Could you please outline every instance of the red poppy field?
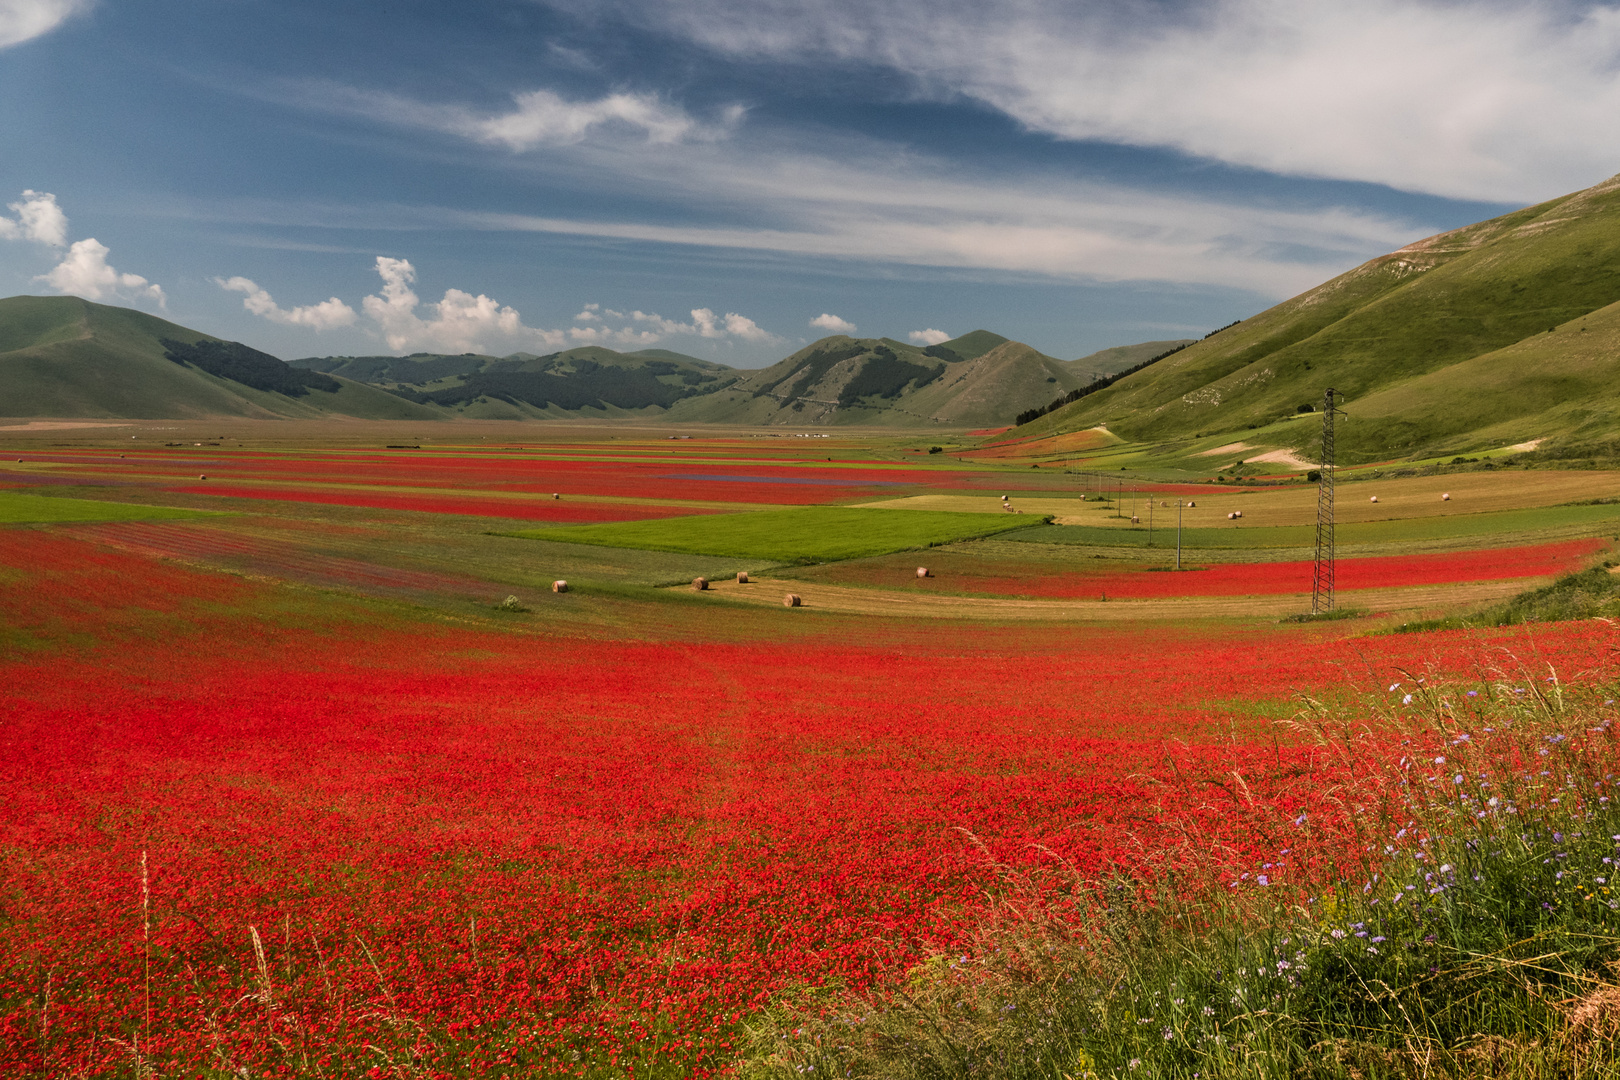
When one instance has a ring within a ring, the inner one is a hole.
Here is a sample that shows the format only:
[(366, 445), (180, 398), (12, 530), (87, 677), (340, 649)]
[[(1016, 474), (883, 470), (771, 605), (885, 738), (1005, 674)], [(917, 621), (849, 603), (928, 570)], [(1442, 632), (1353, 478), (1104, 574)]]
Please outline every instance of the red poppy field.
[[(1472, 633), (1370, 636), (1354, 621), (1295, 624), (1241, 618), (1099, 624), (905, 620), (741, 605), (664, 587), (686, 563), (492, 536), (464, 508), (531, 480), (467, 454), (426, 478), (419, 459), (329, 455), (306, 475), (290, 454), (209, 457), (207, 486), (88, 451), (37, 455), (27, 475), (82, 475), (87, 497), (188, 495), (187, 505), (227, 511), (274, 486), (318, 480), (376, 488), (376, 501), (330, 506), (298, 497), (276, 516), (0, 528), (0, 742), (0, 1074), (8, 1076), (705, 1076), (732, 1070), (748, 1027), (778, 1001), (833, 989), (892, 989), (924, 957), (972, 941), (1010, 869), (1061, 865), (1084, 877), (1178, 863), (1207, 887), (1285, 860), (1303, 814), (1319, 837), (1349, 836), (1338, 761), (1284, 725), (1302, 696), (1341, 698), (1425, 671), (1469, 673), (1487, 654), (1573, 674), (1609, 664), (1615, 638), (1601, 620)], [(871, 482), (948, 483), (951, 473), (856, 467), (847, 462), (735, 462), (652, 466), (678, 478), (580, 468), (574, 491), (674, 500), (773, 478), (825, 502), (871, 497)], [(1605, 545), (1591, 537), (1456, 553), (1366, 560), (1380, 584), (1548, 576), (1590, 560)], [(1192, 588), (1282, 575), (1279, 564), (1224, 564), (1198, 573), (1117, 575)], [(365, 543), (396, 534), (422, 572), (365, 566)], [(483, 598), (406, 603), (388, 589), (402, 581), (423, 596), (480, 581)], [(404, 484), (468, 490), (440, 506), (386, 493)], [(1052, 597), (1034, 577), (997, 586)], [(1110, 581), (1082, 566), (1051, 581)], [(544, 585), (566, 575), (577, 587), (553, 594)], [(1341, 562), (1342, 588), (1362, 571)], [(497, 603), (522, 586), (523, 605)]]

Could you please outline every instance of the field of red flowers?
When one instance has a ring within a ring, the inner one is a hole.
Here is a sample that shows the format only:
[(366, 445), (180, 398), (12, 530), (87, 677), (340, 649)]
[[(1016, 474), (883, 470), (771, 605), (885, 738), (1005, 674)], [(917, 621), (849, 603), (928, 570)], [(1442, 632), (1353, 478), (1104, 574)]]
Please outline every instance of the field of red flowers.
[(346, 489), (251, 486), (211, 484), (168, 487), (166, 491), (233, 498), (308, 503), (538, 521), (577, 523), (626, 521), (709, 513), (715, 510), (676, 505), (565, 501), (550, 499), (485, 498)]
[[(905, 625), (788, 611), (738, 611), (720, 637), (700, 602), (568, 598), (618, 607), (620, 630), (589, 632), (548, 611), (513, 629), (408, 618), (358, 602), (167, 565), (48, 529), (0, 529), (0, 683), (6, 687), (0, 779), (0, 1075), (354, 1075), (358, 1076), (709, 1075), (727, 1068), (744, 1021), (780, 993), (808, 987), (878, 985), (970, 932), (998, 881), (997, 867), (1061, 859), (1083, 875), (1195, 848), (1228, 867), (1255, 866), (1288, 845), (1287, 819), (1306, 811), (1320, 830), (1338, 821), (1330, 766), (1273, 724), (1293, 690), (1332, 694), (1350, 678), (1379, 682), (1398, 666), (1467, 669), (1482, 643), (1456, 635), (1343, 640), (1334, 625), (1203, 629)], [(1612, 643), (1605, 627), (1572, 624), (1487, 638), (1572, 671), (1604, 662)]]

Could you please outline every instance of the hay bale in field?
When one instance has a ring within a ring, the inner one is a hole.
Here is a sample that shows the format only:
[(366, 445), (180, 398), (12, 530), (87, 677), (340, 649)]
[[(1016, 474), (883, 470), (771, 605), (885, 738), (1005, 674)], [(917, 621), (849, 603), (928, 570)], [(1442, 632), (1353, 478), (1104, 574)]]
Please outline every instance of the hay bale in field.
[(564, 593), (569, 591), (569, 583), (565, 580), (560, 579), (553, 581), (551, 588), (554, 593)]
[(1196, 508), (1196, 501), (1190, 501), (1185, 505), (1189, 508)]
[(916, 570), (916, 577), (920, 579), (933, 576), (928, 568), (919, 566)]
[(785, 596), (784, 601), (784, 606), (789, 607), (797, 607), (801, 606), (801, 599), (799, 595), (790, 593)]
[(1234, 512), (1234, 517), (1240, 520), (1243, 516), (1243, 512), (1240, 510)]
[(738, 571), (736, 577), (737, 583), (742, 584), (749, 583), (749, 576), (747, 571)]
[(206, 480), (207, 478), (206, 474), (202, 474), (198, 476), (200, 480)]
[(1451, 497), (1449, 493), (1443, 493), (1441, 497), (1441, 501), (1450, 501)]
[(708, 582), (706, 578), (700, 576), (693, 579), (692, 584), (693, 589), (697, 591), (706, 591), (708, 588)]
[(1235, 520), (1236, 516), (1235, 512), (1230, 512), (1226, 515), (1228, 520)]
[(1134, 516), (1131, 518), (1131, 522), (1134, 526), (1136, 524), (1140, 524), (1140, 516)]
[(1375, 504), (1379, 502), (1379, 497), (1375, 495), (1370, 497), (1370, 502)]
[(561, 498), (560, 493), (553, 492), (552, 497), (555, 500), (560, 500)]

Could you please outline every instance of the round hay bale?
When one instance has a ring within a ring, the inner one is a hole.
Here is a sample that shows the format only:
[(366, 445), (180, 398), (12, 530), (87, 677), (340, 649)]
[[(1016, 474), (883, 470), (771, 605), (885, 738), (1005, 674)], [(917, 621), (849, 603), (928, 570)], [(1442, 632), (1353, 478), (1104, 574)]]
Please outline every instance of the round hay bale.
[(206, 480), (207, 478), (206, 474), (202, 474), (198, 476), (200, 480)]
[(920, 579), (933, 576), (928, 568), (919, 566), (916, 570), (916, 577)]
[(797, 607), (801, 606), (801, 599), (799, 595), (789, 593), (784, 598), (784, 606), (789, 607)]
[(708, 582), (706, 578), (700, 576), (693, 579), (692, 584), (693, 589), (697, 591), (706, 591), (708, 588)]
[(565, 580), (560, 579), (553, 582), (551, 588), (554, 593), (564, 593), (569, 591), (569, 583)]
[(1133, 516), (1131, 519), (1132, 524), (1140, 524), (1140, 516)]
[(736, 581), (740, 584), (749, 583), (749, 576), (747, 571), (739, 571), (736, 575)]
[(1441, 497), (1441, 501), (1450, 501), (1451, 497), (1449, 493), (1443, 493)]
[(1234, 512), (1234, 517), (1240, 520), (1243, 516), (1243, 512), (1240, 510)]
[(1378, 496), (1375, 495), (1370, 497), (1370, 502), (1375, 504), (1379, 502)]
[(1228, 520), (1235, 520), (1236, 516), (1237, 516), (1235, 512), (1230, 512), (1226, 515)]
[(553, 500), (561, 500), (561, 494), (554, 492), (552, 496)]
[(1186, 504), (1188, 508), (1196, 508), (1197, 505), (1195, 501), (1190, 501)]

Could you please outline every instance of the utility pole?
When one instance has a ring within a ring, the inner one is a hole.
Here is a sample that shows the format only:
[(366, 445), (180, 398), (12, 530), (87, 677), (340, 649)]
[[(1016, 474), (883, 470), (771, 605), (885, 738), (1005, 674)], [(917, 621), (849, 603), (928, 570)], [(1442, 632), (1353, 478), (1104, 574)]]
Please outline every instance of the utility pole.
[(1334, 419), (1337, 412), (1334, 389), (1328, 388), (1324, 397), (1315, 558), (1313, 574), (1312, 614), (1324, 614), (1332, 611), (1334, 606), (1335, 548), (1335, 470)]

